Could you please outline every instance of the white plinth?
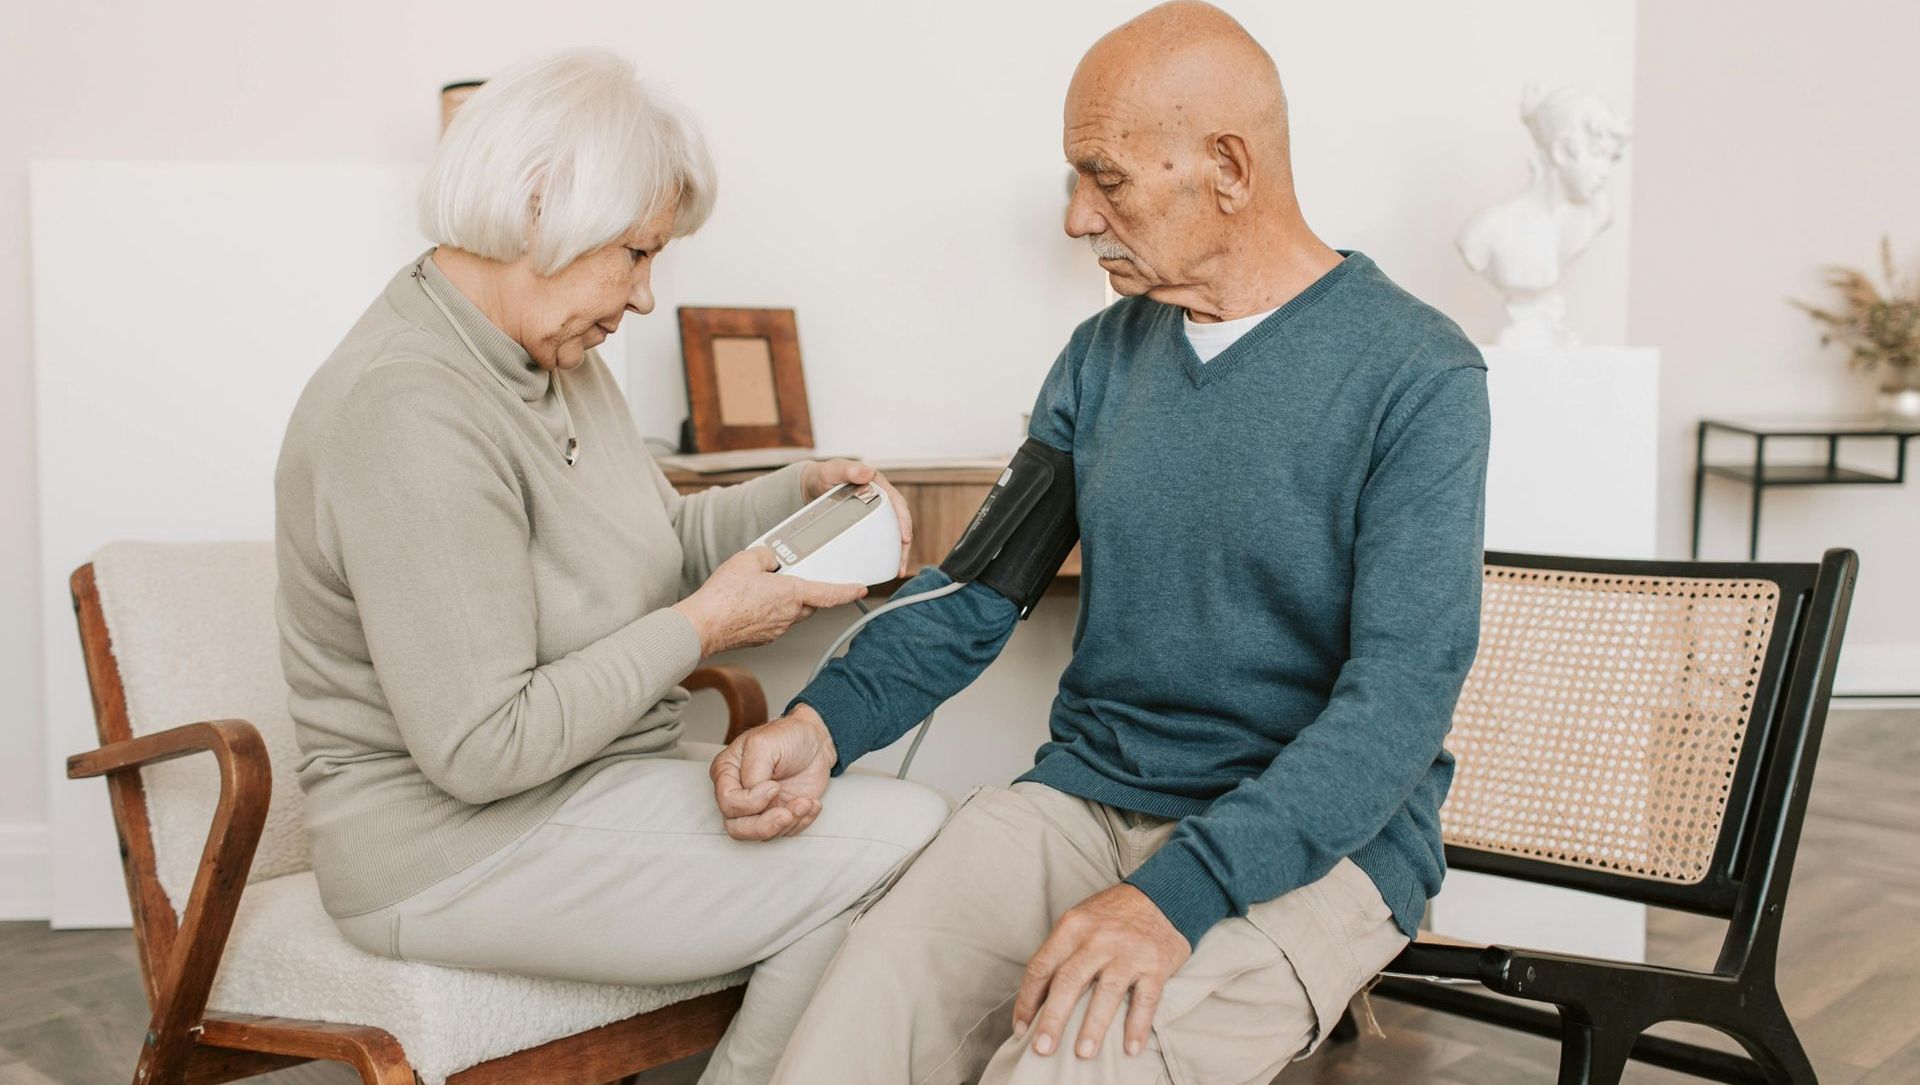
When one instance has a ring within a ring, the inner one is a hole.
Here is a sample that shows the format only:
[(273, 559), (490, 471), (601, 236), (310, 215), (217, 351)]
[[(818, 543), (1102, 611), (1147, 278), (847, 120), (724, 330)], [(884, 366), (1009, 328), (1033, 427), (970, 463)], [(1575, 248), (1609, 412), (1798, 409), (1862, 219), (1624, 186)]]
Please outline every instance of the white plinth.
[[(1539, 348), (1482, 347), (1488, 363), (1493, 427), (1488, 477), (1486, 546), (1491, 549), (1624, 558), (1651, 558), (1655, 548), (1658, 352), (1650, 348), (1607, 347)], [(1434, 931), (1459, 938), (1629, 960), (1645, 960), (1645, 907), (1591, 894), (1454, 871), (1430, 907), (1429, 922)]]
[(1493, 424), (1487, 487), (1486, 545), (1490, 549), (1626, 558), (1652, 558), (1656, 546), (1658, 401), (1658, 351), (1648, 347), (1509, 348), (1484, 346)]

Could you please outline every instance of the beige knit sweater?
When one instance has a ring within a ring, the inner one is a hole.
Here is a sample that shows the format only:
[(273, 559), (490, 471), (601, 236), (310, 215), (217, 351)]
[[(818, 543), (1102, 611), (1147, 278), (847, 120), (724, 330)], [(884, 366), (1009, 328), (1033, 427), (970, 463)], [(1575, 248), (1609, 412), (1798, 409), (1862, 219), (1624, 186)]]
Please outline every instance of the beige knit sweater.
[[(617, 758), (657, 754), (676, 746), (687, 692), (677, 685), (699, 661), (695, 629), (670, 606), (700, 585), (714, 566), (803, 503), (799, 465), (747, 484), (683, 498), (671, 488), (645, 449), (621, 394), (597, 354), (557, 379), (538, 367), (518, 344), (493, 325), (425, 258), (402, 269), (306, 386), (288, 426), (276, 473), (278, 604), (283, 664), (302, 753), (314, 865), (326, 907), (340, 917), (391, 904), (498, 850), (532, 828), (598, 769)], [(423, 288), (423, 278), (480, 350), (477, 359)], [(563, 461), (567, 407), (581, 444), (575, 466)]]

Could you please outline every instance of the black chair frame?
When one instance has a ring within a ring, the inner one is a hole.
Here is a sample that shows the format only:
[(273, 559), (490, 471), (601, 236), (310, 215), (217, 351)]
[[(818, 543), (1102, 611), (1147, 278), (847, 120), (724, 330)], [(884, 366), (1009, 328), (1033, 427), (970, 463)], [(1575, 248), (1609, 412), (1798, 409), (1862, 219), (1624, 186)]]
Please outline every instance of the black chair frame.
[[(1775, 980), (1779, 938), (1790, 881), (1858, 568), (1855, 552), (1834, 548), (1817, 564), (1614, 561), (1488, 552), (1488, 565), (1600, 574), (1770, 580), (1780, 589), (1780, 603), (1709, 872), (1699, 883), (1684, 886), (1447, 844), (1449, 867), (1580, 890), (1725, 920), (1729, 926), (1717, 962), (1709, 972), (1506, 947), (1414, 942), (1391, 963), (1374, 994), (1561, 1040), (1560, 1085), (1616, 1085), (1630, 1059), (1724, 1083), (1814, 1083), (1817, 1078), (1781, 1003)], [(1665, 1021), (1693, 1022), (1730, 1035), (1747, 1056), (1644, 1032)], [(1335, 1038), (1351, 1038), (1356, 1032), (1349, 1017)]]

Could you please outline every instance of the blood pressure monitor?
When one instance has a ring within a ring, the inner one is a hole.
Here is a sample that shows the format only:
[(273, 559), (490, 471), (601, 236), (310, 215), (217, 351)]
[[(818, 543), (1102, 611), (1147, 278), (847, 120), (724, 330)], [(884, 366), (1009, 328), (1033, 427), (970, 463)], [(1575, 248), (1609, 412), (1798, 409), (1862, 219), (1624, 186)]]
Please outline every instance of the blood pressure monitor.
[[(937, 600), (976, 584), (1016, 605), (1023, 620), (1038, 602), (1079, 539), (1075, 479), (1071, 454), (1031, 437), (1017, 452), (940, 568), (950, 582), (888, 602), (864, 614), (833, 641), (809, 675), (809, 682), (867, 625), (899, 609)], [(757, 540), (773, 549), (781, 563), (781, 571), (825, 581), (880, 583), (893, 578), (898, 568), (899, 527), (894, 511), (877, 487), (842, 484)], [(921, 725), (897, 773), (904, 778), (929, 728)]]
[(780, 561), (780, 572), (822, 582), (875, 585), (896, 579), (899, 574), (901, 549), (899, 518), (883, 490), (874, 484), (856, 485), (843, 482), (767, 532), (752, 544), (768, 546)]

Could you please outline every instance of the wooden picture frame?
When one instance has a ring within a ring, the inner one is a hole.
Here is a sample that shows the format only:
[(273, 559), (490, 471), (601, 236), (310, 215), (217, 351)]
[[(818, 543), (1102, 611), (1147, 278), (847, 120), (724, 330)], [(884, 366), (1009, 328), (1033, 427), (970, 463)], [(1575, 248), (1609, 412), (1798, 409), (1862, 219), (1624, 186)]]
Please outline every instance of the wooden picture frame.
[(814, 443), (793, 309), (760, 309), (683, 307), (678, 310), (689, 405), (689, 430), (693, 453), (785, 447), (812, 448)]

